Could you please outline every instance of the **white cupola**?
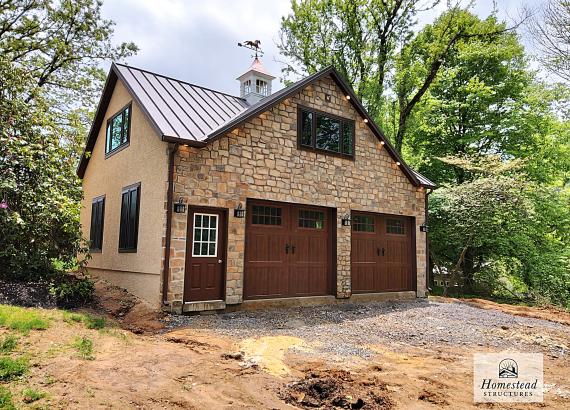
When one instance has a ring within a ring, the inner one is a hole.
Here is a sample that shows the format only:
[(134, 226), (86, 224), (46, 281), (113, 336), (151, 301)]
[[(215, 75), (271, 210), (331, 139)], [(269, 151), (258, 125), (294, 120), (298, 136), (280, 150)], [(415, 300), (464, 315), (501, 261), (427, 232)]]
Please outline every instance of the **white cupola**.
[(236, 79), (240, 82), (240, 97), (244, 98), (251, 106), (271, 94), (272, 80), (277, 78), (268, 73), (258, 57), (255, 57), (249, 69), (243, 74)]

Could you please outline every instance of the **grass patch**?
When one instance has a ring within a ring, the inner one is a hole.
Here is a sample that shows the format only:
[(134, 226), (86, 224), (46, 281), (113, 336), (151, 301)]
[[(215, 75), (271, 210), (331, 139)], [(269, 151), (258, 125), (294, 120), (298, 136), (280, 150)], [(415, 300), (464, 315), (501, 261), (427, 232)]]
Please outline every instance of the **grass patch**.
[(103, 329), (106, 325), (106, 321), (105, 317), (99, 317), (90, 315), (86, 315), (85, 324), (88, 329)]
[(22, 400), (26, 403), (32, 403), (41, 399), (46, 396), (46, 394), (42, 392), (40, 392), (30, 388), (28, 388), (22, 391)]
[(6, 388), (2, 386), (0, 386), (0, 409), (3, 410), (16, 410), (16, 408), (14, 404), (13, 404), (11, 392)]
[(69, 324), (71, 324), (83, 322), (84, 318), (84, 315), (76, 313), (65, 311), (63, 313), (63, 321)]
[(0, 381), (9, 381), (21, 376), (27, 371), (29, 366), (28, 361), (24, 358), (13, 359), (9, 357), (0, 357)]
[(29, 333), (30, 330), (43, 330), (48, 328), (49, 324), (48, 320), (34, 310), (14, 306), (4, 305), (0, 305), (0, 326), (10, 329), (18, 331), (25, 334)]
[(73, 347), (78, 351), (79, 357), (85, 360), (94, 360), (93, 351), (93, 341), (89, 338), (84, 336), (82, 337), (76, 337), (73, 343)]
[(16, 347), (18, 342), (18, 338), (14, 335), (10, 334), (7, 334), (0, 342), (0, 353), (9, 353), (13, 351)]
[(63, 318), (64, 322), (71, 324), (78, 323), (84, 323), (88, 329), (101, 329), (105, 328), (106, 324), (106, 318), (104, 317), (96, 316), (88, 314), (82, 314), (70, 312), (63, 312)]

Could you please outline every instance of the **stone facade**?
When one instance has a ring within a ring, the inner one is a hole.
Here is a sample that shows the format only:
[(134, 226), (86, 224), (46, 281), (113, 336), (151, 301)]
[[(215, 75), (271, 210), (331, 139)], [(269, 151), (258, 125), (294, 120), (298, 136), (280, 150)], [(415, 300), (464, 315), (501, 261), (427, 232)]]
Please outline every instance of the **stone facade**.
[[(415, 218), (416, 242), (417, 296), (425, 296), (425, 234), (418, 229), (424, 221), (424, 208), (425, 190), (412, 184), (330, 77), (325, 77), (283, 101), (271, 109), (203, 148), (180, 147), (175, 159), (174, 202), (182, 197), (191, 205), (228, 208), (228, 238), (226, 284), (226, 304), (237, 304), (242, 302), (244, 270), (245, 218), (234, 218), (232, 210), (242, 203), (244, 207), (248, 198), (307, 204), (336, 208), (337, 212), (337, 298), (351, 297), (350, 255), (351, 247), (351, 228), (341, 226), (340, 217), (354, 210), (411, 216)], [(355, 155), (353, 160), (297, 148), (297, 109), (299, 105), (309, 107), (355, 120)], [(173, 214), (169, 289), (167, 298), (173, 308), (182, 305), (186, 251), (187, 214)], [(330, 101), (325, 101), (325, 94), (331, 96)]]

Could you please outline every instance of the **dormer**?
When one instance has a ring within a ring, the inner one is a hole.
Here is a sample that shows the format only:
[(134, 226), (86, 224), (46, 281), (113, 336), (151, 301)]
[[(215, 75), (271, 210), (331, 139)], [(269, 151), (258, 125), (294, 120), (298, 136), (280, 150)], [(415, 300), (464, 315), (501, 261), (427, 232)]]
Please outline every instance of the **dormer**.
[(249, 69), (237, 79), (240, 83), (240, 97), (244, 98), (251, 106), (271, 94), (272, 80), (277, 78), (268, 73), (258, 57), (255, 57)]

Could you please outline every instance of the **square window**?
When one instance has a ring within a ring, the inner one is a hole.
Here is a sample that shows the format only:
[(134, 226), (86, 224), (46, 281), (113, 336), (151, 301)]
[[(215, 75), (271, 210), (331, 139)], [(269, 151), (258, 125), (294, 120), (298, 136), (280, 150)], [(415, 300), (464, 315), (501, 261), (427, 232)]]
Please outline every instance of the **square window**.
[(252, 208), (252, 224), (265, 225), (273, 225), (277, 226), (281, 225), (281, 208), (277, 207), (254, 205)]

